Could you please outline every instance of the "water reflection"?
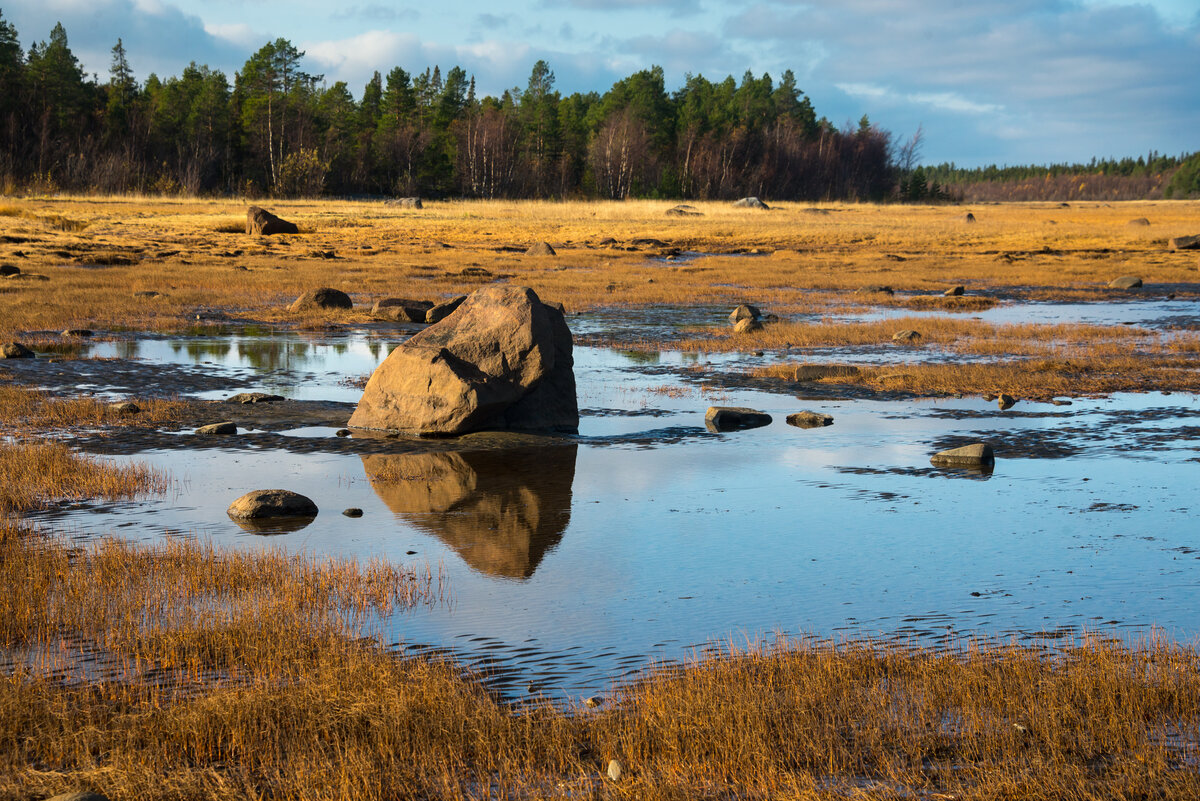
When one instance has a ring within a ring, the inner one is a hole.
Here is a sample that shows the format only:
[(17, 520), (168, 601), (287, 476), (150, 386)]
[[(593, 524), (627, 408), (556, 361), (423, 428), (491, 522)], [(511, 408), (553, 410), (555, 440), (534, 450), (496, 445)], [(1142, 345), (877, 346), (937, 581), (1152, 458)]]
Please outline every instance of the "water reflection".
[(374, 491), (399, 518), (438, 537), (476, 571), (495, 577), (523, 580), (532, 576), (545, 555), (556, 547), (569, 523), (577, 452), (577, 445), (560, 445), (551, 447), (519, 448), (489, 451), (362, 456), (364, 468)]
[(294, 533), (307, 527), (316, 518), (310, 517), (288, 517), (253, 519), (230, 517), (231, 520), (247, 533), (267, 536)]

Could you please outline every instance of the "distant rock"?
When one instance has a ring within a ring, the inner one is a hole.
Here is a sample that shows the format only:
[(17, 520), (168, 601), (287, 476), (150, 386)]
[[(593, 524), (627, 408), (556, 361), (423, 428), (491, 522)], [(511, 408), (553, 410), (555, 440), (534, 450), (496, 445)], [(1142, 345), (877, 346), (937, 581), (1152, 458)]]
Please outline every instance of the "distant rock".
[(894, 333), (891, 339), (896, 342), (906, 342), (910, 343), (921, 339), (922, 335), (918, 331), (907, 329)]
[(1112, 279), (1108, 284), (1108, 288), (1125, 290), (1143, 287), (1143, 282), (1141, 278), (1137, 276), (1127, 275)]
[(631, 239), (630, 245), (636, 247), (665, 248), (669, 247), (668, 243), (659, 239), (646, 237)]
[(885, 285), (866, 285), (855, 290), (855, 294), (885, 294), (889, 296), (894, 295), (894, 290), (891, 286)]
[(135, 403), (131, 401), (126, 401), (114, 403), (109, 405), (109, 410), (115, 414), (120, 415), (133, 415), (141, 412), (141, 408)]
[(596, 247), (602, 247), (606, 248), (611, 247), (618, 244), (617, 239), (610, 237), (605, 237), (597, 243)]
[(770, 415), (760, 411), (743, 407), (719, 407), (713, 406), (707, 410), (705, 418), (706, 427), (711, 431), (717, 432), (750, 429), (768, 425), (773, 421)]
[(296, 299), (287, 309), (291, 312), (296, 312), (314, 309), (351, 309), (353, 305), (352, 301), (346, 293), (338, 289), (327, 287), (323, 287), (313, 290), (309, 290)]
[(994, 465), (994, 455), (992, 447), (985, 443), (975, 443), (967, 446), (941, 451), (931, 457), (931, 462), (934, 466), (945, 467), (969, 467), (980, 468)]
[(430, 301), (401, 298), (386, 298), (376, 302), (372, 307), (371, 314), (374, 318), (395, 321), (424, 323), (429, 310), (435, 305)]
[(557, 255), (555, 250), (549, 243), (542, 241), (532, 245), (525, 251), (525, 255), (530, 256), (553, 256)]
[(739, 304), (730, 314), (728, 319), (731, 324), (735, 324), (739, 321), (744, 319), (759, 320), (762, 316), (761, 311), (755, 306), (748, 304)]
[(392, 198), (385, 201), (385, 205), (394, 206), (403, 208), (422, 209), (423, 207), (422, 199), (419, 197), (404, 197), (400, 198)]
[(691, 216), (703, 216), (702, 212), (692, 206), (684, 204), (680, 204), (667, 210), (665, 213), (668, 216), (686, 217)]
[(800, 412), (791, 414), (786, 417), (787, 424), (801, 428), (812, 428), (829, 426), (833, 424), (834, 418), (830, 415), (813, 411), (806, 410)]
[(851, 365), (798, 365), (795, 370), (793, 380), (797, 382), (810, 382), (829, 377), (846, 377), (857, 376), (860, 372), (859, 368)]
[(34, 358), (34, 351), (23, 344), (15, 341), (12, 341), (0, 344), (0, 358), (5, 359)]
[(744, 318), (739, 320), (734, 324), (733, 331), (736, 334), (743, 334), (762, 330), (764, 326), (759, 320), (751, 318)]
[(961, 296), (965, 294), (965, 289), (961, 284), (947, 289), (943, 292), (943, 296), (951, 297), (954, 296)]
[(243, 393), (238, 393), (226, 399), (226, 402), (233, 403), (247, 404), (281, 402), (285, 400), (284, 396), (260, 392), (247, 392)]
[(445, 302), (434, 305), (426, 311), (425, 322), (430, 324), (439, 322), (452, 313), (465, 301), (467, 296), (462, 295)]
[(1190, 236), (1184, 236), (1172, 238), (1169, 243), (1172, 250), (1191, 250), (1200, 249), (1200, 235), (1194, 235)]
[(68, 329), (61, 332), (61, 336), (75, 338), (88, 338), (94, 336), (94, 331), (87, 329)]
[(228, 421), (201, 426), (194, 431), (198, 435), (236, 435), (237, 429), (235, 423)]
[(745, 197), (734, 202), (732, 206), (740, 208), (750, 208), (768, 210), (769, 206), (765, 203), (756, 197)]
[(280, 218), (265, 209), (255, 206), (250, 206), (247, 212), (246, 234), (251, 235), (298, 234), (299, 230), (297, 225)]
[(1148, 226), (1152, 223), (1145, 217), (1141, 217), (1130, 220), (1126, 225), (1141, 227)]
[(238, 519), (254, 519), (288, 517), (315, 517), (319, 510), (315, 503), (307, 497), (291, 491), (282, 489), (254, 490), (236, 499), (226, 511), (229, 516)]
[(8, 263), (0, 264), (0, 277), (5, 277), (22, 274), (20, 268), (15, 265)]
[(161, 293), (153, 290), (144, 290), (140, 291), (133, 292), (133, 297), (144, 299), (155, 299), (163, 297), (165, 296)]

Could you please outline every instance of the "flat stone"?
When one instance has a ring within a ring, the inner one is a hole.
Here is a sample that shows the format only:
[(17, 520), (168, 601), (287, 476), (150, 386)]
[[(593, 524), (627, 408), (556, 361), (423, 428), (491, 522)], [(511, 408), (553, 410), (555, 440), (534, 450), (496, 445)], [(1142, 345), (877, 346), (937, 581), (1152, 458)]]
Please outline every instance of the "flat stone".
[(198, 427), (194, 432), (198, 435), (233, 435), (237, 433), (237, 428), (235, 423), (228, 421), (216, 423)]
[(931, 457), (931, 462), (934, 466), (945, 467), (982, 467), (994, 465), (994, 452), (990, 445), (983, 443), (975, 443), (957, 448), (945, 450), (937, 453)]
[(282, 396), (273, 394), (258, 392), (245, 392), (236, 394), (226, 399), (226, 402), (246, 404), (280, 402), (286, 399)]
[(719, 407), (713, 406), (707, 410), (705, 418), (706, 427), (711, 431), (717, 432), (750, 429), (768, 425), (773, 421), (770, 415), (760, 411), (744, 407)]
[(801, 428), (812, 428), (829, 426), (833, 424), (834, 420), (832, 416), (827, 414), (806, 410), (800, 412), (791, 414), (786, 417), (787, 424)]
[(254, 490), (236, 499), (226, 511), (229, 516), (238, 519), (256, 519), (282, 517), (315, 517), (318, 513), (318, 508), (312, 500), (300, 494), (285, 489)]
[(1139, 288), (1143, 286), (1143, 282), (1141, 278), (1137, 276), (1128, 275), (1112, 279), (1108, 284), (1108, 288), (1128, 290), (1127, 289)]

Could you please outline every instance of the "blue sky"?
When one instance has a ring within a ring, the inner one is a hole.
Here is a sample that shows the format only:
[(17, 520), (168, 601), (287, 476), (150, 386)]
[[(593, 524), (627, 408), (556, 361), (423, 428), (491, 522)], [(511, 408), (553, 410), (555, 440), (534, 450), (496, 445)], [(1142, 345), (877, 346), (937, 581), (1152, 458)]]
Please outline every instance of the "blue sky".
[(678, 88), (689, 71), (715, 80), (750, 69), (776, 77), (790, 67), (820, 113), (839, 124), (867, 115), (902, 139), (924, 126), (924, 162), (954, 161), (962, 165), (1036, 163), (1143, 154), (1151, 150), (1173, 154), (1200, 149), (1200, 0), (925, 0), (843, 0), (836, 2), (673, 0), (521, 0), (504, 4), (462, 0), (427, 3), (355, 0), (340, 4), (312, 0), (21, 0), (0, 6), (4, 18), (17, 27), (23, 46), (45, 39), (56, 20), (65, 24), (71, 47), (89, 72), (107, 75), (111, 46), (121, 36), (137, 75), (176, 75), (192, 60), (233, 73), (264, 43), (282, 35), (307, 53), (304, 67), (331, 82), (344, 79), (357, 97), (374, 70), (460, 65), (476, 76), (480, 92), (495, 94), (526, 83), (534, 61), (544, 57), (556, 74), (559, 91), (605, 91), (616, 79), (656, 63), (665, 69), (669, 89)]

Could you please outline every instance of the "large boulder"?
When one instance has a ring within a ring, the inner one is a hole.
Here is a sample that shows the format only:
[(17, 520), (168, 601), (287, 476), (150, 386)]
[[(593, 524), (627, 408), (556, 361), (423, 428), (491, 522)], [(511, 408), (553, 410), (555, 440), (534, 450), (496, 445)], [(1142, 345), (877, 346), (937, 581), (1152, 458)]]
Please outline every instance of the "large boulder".
[(260, 207), (252, 206), (248, 209), (247, 216), (246, 233), (252, 235), (298, 234), (299, 230), (297, 225), (282, 219)]
[(296, 312), (314, 309), (350, 309), (353, 305), (351, 298), (343, 291), (332, 288), (324, 287), (306, 292), (295, 300), (289, 307), (289, 312)]
[(433, 306), (426, 311), (425, 318), (425, 322), (430, 324), (439, 322), (451, 314), (466, 300), (466, 296), (458, 296), (450, 300)]
[(392, 351), (368, 381), (362, 397), (349, 422), (350, 427), (399, 431), (428, 435), (456, 435), (478, 430), (509, 430), (575, 432), (578, 427), (578, 411), (573, 370), (572, 338), (561, 310), (543, 303), (530, 288), (498, 285), (476, 290), (452, 314), (426, 328)]
[(318, 508), (314, 502), (306, 496), (285, 489), (254, 490), (236, 499), (226, 511), (229, 516), (236, 519), (249, 519), (315, 517), (318, 513)]

